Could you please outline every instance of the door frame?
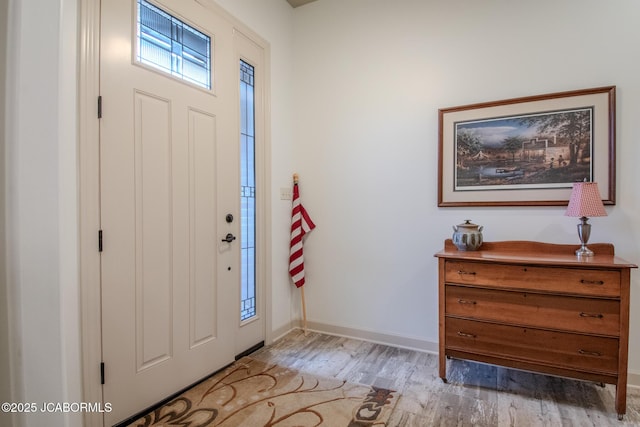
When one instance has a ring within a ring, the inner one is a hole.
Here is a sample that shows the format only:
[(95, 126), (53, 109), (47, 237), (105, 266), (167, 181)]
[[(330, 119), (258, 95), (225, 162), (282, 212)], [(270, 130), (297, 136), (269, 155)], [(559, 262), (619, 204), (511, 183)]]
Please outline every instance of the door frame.
[[(97, 101), (100, 94), (100, 0), (78, 0), (78, 19), (79, 23), (78, 42), (78, 158), (79, 206), (79, 261), (82, 370), (83, 402), (103, 402), (103, 394), (100, 373), (100, 365), (102, 361), (101, 314), (101, 266), (98, 248), (98, 231), (100, 227), (100, 193), (99, 120), (97, 116)], [(263, 49), (265, 53), (264, 82), (264, 134), (260, 150), (256, 150), (256, 161), (257, 193), (256, 208), (258, 214), (256, 232), (256, 244), (257, 248), (256, 267), (257, 282), (263, 291), (262, 308), (264, 314), (265, 344), (272, 343), (271, 286), (271, 227), (271, 141), (270, 92), (270, 44), (211, 0), (194, 0), (227, 19), (231, 24)], [(103, 415), (97, 412), (85, 412), (82, 425), (93, 427), (102, 427), (104, 423)], [(108, 366), (105, 373), (108, 381)]]

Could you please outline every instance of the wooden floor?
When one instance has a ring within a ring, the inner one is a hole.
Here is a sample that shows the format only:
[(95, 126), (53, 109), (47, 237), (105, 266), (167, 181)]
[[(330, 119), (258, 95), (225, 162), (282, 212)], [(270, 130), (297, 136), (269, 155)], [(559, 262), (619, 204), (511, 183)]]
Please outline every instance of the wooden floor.
[(335, 377), (349, 381), (398, 390), (401, 396), (390, 418), (389, 426), (493, 426), (640, 426), (640, 389), (628, 388), (627, 413), (623, 421), (618, 421), (614, 406), (615, 387), (610, 385), (603, 387), (597, 384), (541, 375), (459, 360), (448, 360), (448, 383), (443, 383), (438, 375), (438, 364), (436, 355), (357, 340), (309, 332), (306, 337), (299, 329), (288, 334), (282, 339), (253, 353), (251, 357), (319, 375)]

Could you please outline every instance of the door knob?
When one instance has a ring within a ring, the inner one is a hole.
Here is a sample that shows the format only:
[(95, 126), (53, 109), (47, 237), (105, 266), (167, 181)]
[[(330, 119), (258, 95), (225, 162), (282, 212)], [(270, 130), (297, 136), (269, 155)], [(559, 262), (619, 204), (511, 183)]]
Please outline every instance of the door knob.
[(229, 233), (220, 241), (230, 243), (236, 239), (236, 237), (231, 233)]

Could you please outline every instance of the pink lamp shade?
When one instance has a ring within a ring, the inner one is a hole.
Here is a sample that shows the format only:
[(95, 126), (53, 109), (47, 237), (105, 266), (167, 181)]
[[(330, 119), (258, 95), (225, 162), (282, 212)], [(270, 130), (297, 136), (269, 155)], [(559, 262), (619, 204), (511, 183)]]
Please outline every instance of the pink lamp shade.
[(598, 188), (597, 183), (593, 182), (577, 182), (573, 184), (573, 188), (568, 206), (564, 216), (577, 217), (590, 217), (607, 216)]

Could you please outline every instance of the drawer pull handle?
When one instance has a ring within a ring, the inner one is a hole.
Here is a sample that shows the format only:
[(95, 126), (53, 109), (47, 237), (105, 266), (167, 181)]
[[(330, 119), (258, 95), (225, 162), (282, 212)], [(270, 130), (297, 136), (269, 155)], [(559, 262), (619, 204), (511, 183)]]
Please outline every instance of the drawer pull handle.
[(581, 312), (580, 317), (598, 318), (600, 319), (604, 317), (602, 314), (598, 313), (589, 313)]
[(580, 349), (578, 352), (579, 354), (584, 355), (599, 357), (602, 357), (602, 353), (595, 351), (591, 351)]
[(600, 280), (589, 280), (581, 279), (580, 283), (587, 285), (604, 285), (604, 281)]
[(476, 275), (476, 272), (469, 272), (461, 270), (458, 270), (458, 274), (463, 275)]
[(475, 305), (477, 301), (471, 300), (460, 299), (458, 300), (459, 304), (470, 304)]
[(459, 331), (457, 334), (458, 336), (468, 338), (476, 338), (476, 335)]

